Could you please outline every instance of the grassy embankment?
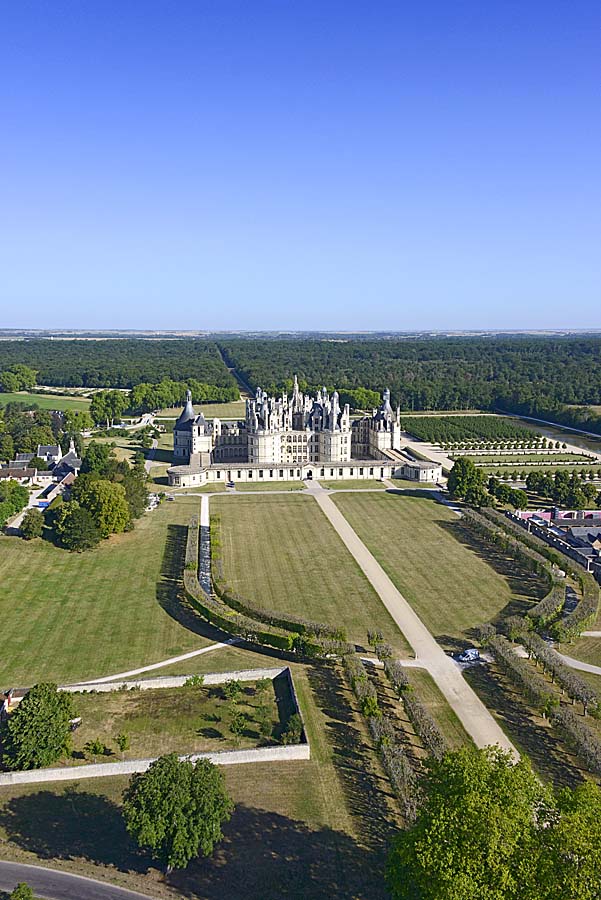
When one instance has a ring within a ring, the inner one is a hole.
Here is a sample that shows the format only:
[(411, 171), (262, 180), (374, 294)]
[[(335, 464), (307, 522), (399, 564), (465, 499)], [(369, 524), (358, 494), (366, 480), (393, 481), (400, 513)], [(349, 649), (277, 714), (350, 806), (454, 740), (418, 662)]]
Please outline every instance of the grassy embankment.
[(226, 581), (237, 591), (254, 604), (295, 614), (314, 620), (345, 627), (351, 640), (365, 646), (368, 628), (380, 628), (395, 647), (406, 650), (407, 645), (398, 628), (352, 557), (313, 499), (305, 495), (267, 496), (262, 497), (216, 498), (211, 502), (211, 511), (221, 515), (221, 537)]

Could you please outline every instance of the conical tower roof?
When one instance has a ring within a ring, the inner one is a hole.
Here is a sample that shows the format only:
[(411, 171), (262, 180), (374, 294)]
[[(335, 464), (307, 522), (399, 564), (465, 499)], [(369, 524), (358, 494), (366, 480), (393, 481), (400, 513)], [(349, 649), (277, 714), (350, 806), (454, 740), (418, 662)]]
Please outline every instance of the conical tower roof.
[(189, 389), (186, 394), (186, 403), (178, 419), (177, 419), (175, 427), (180, 426), (196, 418), (196, 414), (192, 405), (192, 397), (191, 392)]

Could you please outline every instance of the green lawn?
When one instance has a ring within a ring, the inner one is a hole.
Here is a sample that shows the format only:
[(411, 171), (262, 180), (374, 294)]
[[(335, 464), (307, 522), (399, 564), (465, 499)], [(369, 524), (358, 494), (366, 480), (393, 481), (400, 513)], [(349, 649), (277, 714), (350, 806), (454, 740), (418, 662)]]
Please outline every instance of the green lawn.
[(254, 491), (301, 491), (305, 489), (305, 485), (303, 481), (280, 482), (275, 481), (271, 482), (260, 481), (254, 482), (240, 482), (234, 481), (237, 491), (243, 492)]
[[(559, 649), (565, 654), (581, 661), (601, 666), (601, 637), (580, 637), (569, 643), (562, 644)], [(598, 621), (597, 624), (591, 626), (586, 630), (601, 630), (601, 626)]]
[(465, 642), (471, 627), (496, 618), (501, 612), (505, 614), (523, 610), (532, 596), (540, 596), (545, 588), (529, 575), (520, 576), (513, 562), (498, 557), (489, 547), (475, 544), (452, 510), (422, 495), (379, 493), (334, 494), (333, 500), (400, 590), (435, 636), (447, 647)]
[(91, 402), (90, 400), (84, 397), (72, 397), (59, 394), (21, 392), (13, 393), (8, 392), (4, 393), (0, 393), (0, 408), (12, 402), (29, 403), (36, 403), (41, 409), (72, 410), (88, 410)]
[(41, 539), (28, 543), (17, 537), (0, 536), (0, 611), (4, 627), (4, 648), (0, 669), (4, 684), (27, 685), (44, 679), (67, 681), (98, 677), (141, 666), (202, 646), (210, 641), (180, 624), (173, 616), (181, 617), (178, 594), (187, 524), (191, 515), (198, 510), (198, 501), (193, 498), (181, 498), (176, 502), (163, 504), (137, 522), (134, 531), (105, 540), (96, 550), (80, 554), (64, 551)]
[[(495, 463), (519, 466), (526, 463), (577, 463), (588, 462), (595, 465), (595, 460), (585, 454), (567, 453), (526, 453), (522, 455), (517, 454), (513, 455), (505, 453), (473, 455), (468, 453), (465, 455), (477, 465), (482, 465)], [(453, 457), (464, 455), (453, 450)]]
[(211, 512), (221, 514), (222, 548), (226, 578), (233, 588), (253, 603), (346, 628), (350, 639), (361, 645), (366, 644), (366, 633), (369, 628), (380, 628), (392, 644), (405, 651), (407, 646), (400, 632), (378, 597), (313, 498), (303, 495), (267, 495), (260, 497), (216, 498), (211, 501)]
[(385, 854), (398, 818), (391, 806), (388, 786), (369, 746), (364, 726), (355, 709), (352, 696), (335, 667), (307, 668), (294, 665), (294, 677), (311, 746), (311, 760), (230, 766), (221, 769), (236, 807), (232, 819), (224, 828), (224, 839), (210, 859), (192, 862), (187, 869), (164, 876), (146, 854), (137, 851), (124, 828), (119, 806), (128, 778), (107, 778), (0, 789), (0, 858), (52, 866), (118, 884), (162, 900), (238, 900), (243, 892), (245, 900), (348, 900), (352, 898), (387, 900), (382, 878)]
[[(245, 401), (234, 401), (229, 403), (201, 404), (194, 404), (195, 411), (198, 415), (201, 411), (208, 420), (214, 418), (227, 419), (244, 420), (246, 413)], [(175, 407), (158, 410), (157, 417), (162, 418), (176, 419), (180, 414), (182, 410), (182, 406)]]
[(369, 490), (378, 489), (385, 490), (386, 486), (383, 482), (375, 479), (355, 480), (326, 481), (320, 479), (320, 484), (325, 488), (333, 490), (342, 490), (355, 489), (360, 490), (371, 489)]
[[(77, 715), (82, 717), (82, 723), (73, 736), (73, 756), (64, 762), (70, 765), (79, 765), (92, 761), (84, 749), (89, 740), (100, 739), (111, 752), (97, 758), (98, 762), (122, 758), (127, 759), (149, 758), (172, 752), (180, 754), (248, 748), (278, 743), (275, 738), (281, 734), (284, 723), (280, 723), (273, 684), (270, 680), (267, 691), (259, 694), (254, 683), (244, 683), (238, 703), (227, 700), (222, 686), (171, 688), (91, 694), (76, 694), (73, 698)], [(239, 711), (247, 717), (247, 726), (237, 741), (229, 729), (233, 714)], [(258, 706), (265, 704), (270, 717), (271, 733), (266, 737), (261, 736), (258, 723)], [(130, 747), (122, 755), (116, 745), (115, 736), (124, 732), (130, 737)]]

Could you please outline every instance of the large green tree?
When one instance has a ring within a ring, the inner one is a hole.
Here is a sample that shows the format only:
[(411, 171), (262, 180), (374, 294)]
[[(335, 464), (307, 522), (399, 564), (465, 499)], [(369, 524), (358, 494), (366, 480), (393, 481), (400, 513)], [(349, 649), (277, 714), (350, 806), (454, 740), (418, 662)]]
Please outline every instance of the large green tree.
[(44, 518), (42, 512), (36, 508), (29, 508), (24, 516), (20, 528), (23, 538), (27, 540), (31, 540), (42, 536), (44, 525)]
[(497, 748), (488, 748), (484, 751), (464, 749), (448, 754), (440, 761), (430, 760), (425, 800), (414, 825), (397, 836), (389, 858), (388, 883), (395, 900), (523, 900), (531, 897), (538, 855), (538, 823), (545, 819), (552, 802), (550, 795), (541, 784), (526, 759), (514, 764), (511, 756)]
[(542, 851), (540, 855), (540, 872), (538, 887), (540, 900), (556, 900), (563, 897), (572, 900), (598, 900), (601, 894), (601, 792), (597, 786), (586, 781), (573, 790), (565, 789), (559, 794), (557, 812), (546, 828), (541, 829)]
[[(482, 500), (482, 491), (484, 490), (486, 482), (486, 474), (480, 469), (476, 467), (471, 459), (464, 457), (460, 457), (456, 459), (448, 479), (448, 490), (452, 497), (462, 499), (470, 496), (474, 499)], [(478, 503), (474, 505), (482, 505)]]
[(221, 771), (208, 760), (180, 761), (175, 753), (156, 759), (145, 773), (135, 774), (124, 794), (124, 816), (127, 830), (140, 846), (149, 848), (154, 856), (170, 870), (174, 868), (185, 868), (192, 859), (200, 853), (207, 856), (212, 853), (214, 845), (222, 839), (221, 825), (231, 817), (233, 805), (227, 794)]
[(51, 765), (70, 749), (70, 719), (75, 718), (72, 696), (68, 693), (58, 691), (55, 683), (39, 683), (30, 689), (10, 716), (3, 734), (3, 764), (11, 769), (33, 769)]
[(92, 515), (88, 509), (82, 507), (74, 500), (62, 505), (56, 514), (54, 523), (57, 535), (62, 546), (67, 550), (79, 552), (95, 548), (99, 543), (102, 537), (99, 529)]
[(120, 484), (113, 483), (104, 479), (89, 480), (77, 493), (76, 497), (81, 506), (85, 507), (90, 513), (99, 530), (102, 537), (107, 537), (111, 534), (123, 532), (131, 521), (125, 488)]

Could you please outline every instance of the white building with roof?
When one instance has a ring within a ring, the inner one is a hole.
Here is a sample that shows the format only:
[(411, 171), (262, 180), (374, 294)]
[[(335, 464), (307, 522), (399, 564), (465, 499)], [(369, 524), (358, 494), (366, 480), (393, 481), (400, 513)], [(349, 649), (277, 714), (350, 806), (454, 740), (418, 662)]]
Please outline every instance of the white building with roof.
[(369, 415), (352, 421), (348, 403), (341, 407), (337, 390), (330, 395), (324, 386), (314, 396), (301, 392), (295, 376), (292, 395), (270, 396), (259, 388), (254, 398), (247, 400), (244, 422), (223, 422), (219, 419), (207, 420), (203, 414), (196, 415), (189, 390), (185, 406), (174, 426), (173, 465), (167, 472), (171, 486), (191, 486), (214, 482), (252, 482), (310, 479), (362, 479), (408, 477), (416, 481), (437, 481), (442, 474), (440, 466), (425, 464), (400, 453), (400, 414), (391, 407), (389, 390), (384, 391), (382, 404)]

